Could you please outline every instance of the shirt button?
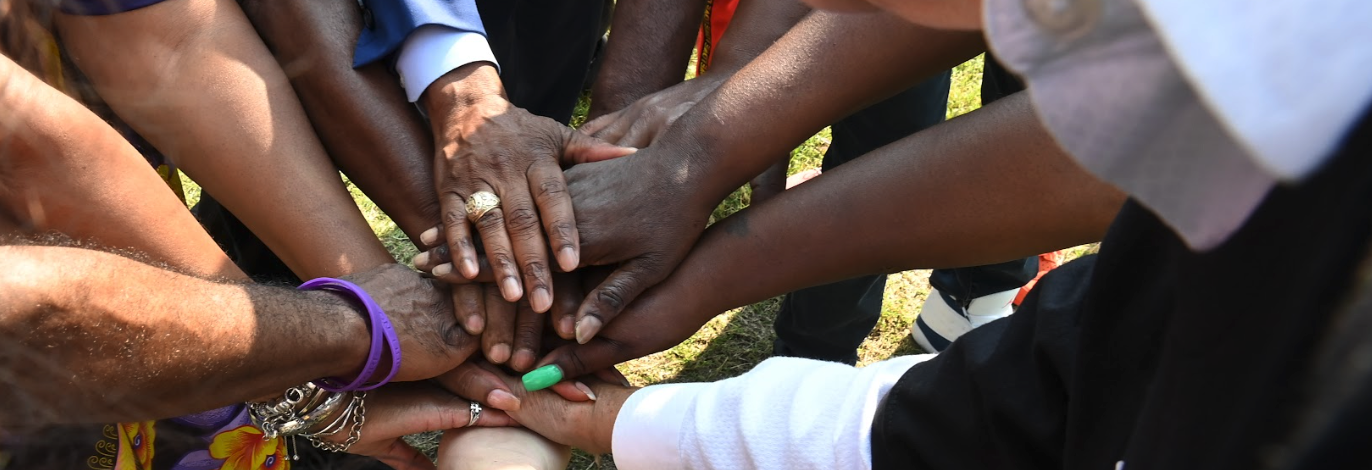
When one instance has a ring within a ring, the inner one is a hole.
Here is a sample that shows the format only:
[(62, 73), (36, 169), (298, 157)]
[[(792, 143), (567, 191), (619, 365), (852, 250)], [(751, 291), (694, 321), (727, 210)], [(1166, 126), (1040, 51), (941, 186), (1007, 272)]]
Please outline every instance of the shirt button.
[(1095, 24), (1099, 16), (1100, 10), (1099, 0), (1024, 0), (1026, 9), (1029, 14), (1041, 27), (1052, 32), (1064, 35), (1074, 35), (1083, 34)]

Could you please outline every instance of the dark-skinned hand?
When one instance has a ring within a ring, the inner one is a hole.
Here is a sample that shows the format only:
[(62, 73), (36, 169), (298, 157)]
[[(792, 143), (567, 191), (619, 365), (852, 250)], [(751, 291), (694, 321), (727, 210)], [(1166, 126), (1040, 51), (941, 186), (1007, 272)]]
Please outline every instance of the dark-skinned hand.
[(556, 365), (567, 379), (613, 368), (615, 364), (645, 356), (668, 349), (691, 337), (707, 322), (719, 313), (700, 306), (695, 300), (706, 294), (680, 289), (669, 280), (641, 296), (593, 338), (583, 344), (571, 343), (557, 347), (539, 361), (538, 366)]
[(576, 315), (574, 336), (578, 342), (585, 343), (609, 323), (641, 293), (665, 279), (685, 257), (706, 226), (710, 212), (719, 201), (703, 201), (701, 195), (680, 173), (682, 165), (651, 153), (655, 149), (647, 148), (630, 157), (577, 165), (566, 172), (582, 242), (581, 266), (613, 266), (613, 271), (595, 287), (589, 290)]
[[(399, 264), (390, 264), (344, 277), (366, 291), (386, 313), (400, 340), (402, 353), (401, 367), (395, 376), (394, 381), (410, 381), (427, 379), (455, 368), (476, 352), (479, 344), (477, 338), (469, 335), (458, 326), (447, 286), (423, 277), (417, 272)], [(387, 360), (377, 372), (382, 374), (390, 368)], [(319, 295), (337, 295), (320, 292)]]
[(650, 146), (682, 115), (715, 90), (727, 77), (723, 75), (708, 74), (693, 79), (687, 80), (639, 99), (626, 108), (601, 116), (582, 125), (579, 130), (610, 143), (629, 147), (642, 148)]
[(606, 144), (548, 118), (534, 115), (508, 102), (493, 65), (480, 61), (453, 70), (431, 85), (420, 99), (430, 115), (435, 141), (435, 185), (441, 210), (442, 229), (457, 264), (446, 268), (473, 279), (480, 271), (465, 203), (472, 194), (484, 191), (495, 193), (501, 204), (474, 221), (504, 300), (514, 303), (527, 295), (535, 312), (546, 312), (552, 305), (552, 289), (548, 255), (550, 247), (563, 271), (578, 266), (580, 245), (571, 199), (561, 170), (564, 164), (612, 158), (631, 153), (635, 150)]

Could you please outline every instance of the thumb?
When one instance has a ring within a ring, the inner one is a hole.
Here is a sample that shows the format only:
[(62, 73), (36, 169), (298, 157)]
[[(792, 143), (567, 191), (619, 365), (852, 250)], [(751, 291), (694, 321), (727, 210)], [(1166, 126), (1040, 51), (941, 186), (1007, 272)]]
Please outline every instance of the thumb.
[(578, 131), (568, 129), (571, 133), (562, 155), (560, 162), (563, 166), (602, 161), (630, 155), (639, 149), (631, 147), (624, 147), (612, 144)]
[(523, 384), (526, 390), (535, 391), (544, 389), (559, 383), (565, 378), (574, 378), (612, 367), (616, 364), (638, 357), (623, 343), (612, 342), (601, 338), (595, 338), (585, 344), (569, 344), (554, 350), (545, 356), (537, 368), (523, 376)]

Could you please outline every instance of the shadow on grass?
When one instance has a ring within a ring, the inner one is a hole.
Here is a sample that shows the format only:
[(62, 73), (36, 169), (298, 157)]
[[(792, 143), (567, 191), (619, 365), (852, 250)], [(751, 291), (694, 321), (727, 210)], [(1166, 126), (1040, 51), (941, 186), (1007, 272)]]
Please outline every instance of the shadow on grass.
[(703, 351), (688, 362), (669, 382), (693, 382), (716, 381), (740, 375), (747, 372), (759, 363), (771, 356), (775, 337), (773, 326), (780, 304), (780, 297), (750, 305), (737, 310), (728, 322)]

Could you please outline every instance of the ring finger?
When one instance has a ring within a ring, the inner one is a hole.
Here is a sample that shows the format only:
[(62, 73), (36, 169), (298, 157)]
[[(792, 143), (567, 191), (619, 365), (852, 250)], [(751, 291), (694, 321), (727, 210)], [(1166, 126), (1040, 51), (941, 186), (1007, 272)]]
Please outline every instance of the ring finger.
[[(494, 206), (476, 207), (474, 201), (480, 200), (482, 192), (488, 195), (496, 194), (489, 186), (478, 182), (477, 189), (468, 198), (469, 204), (467, 208), (469, 218), (476, 227), (487, 255), (487, 260), (492, 269), (501, 293), (506, 301), (514, 302), (523, 297), (523, 290), (519, 277), (520, 277), (509, 234), (506, 229), (504, 213), (508, 202), (496, 197)], [(478, 212), (472, 212), (475, 208)]]

